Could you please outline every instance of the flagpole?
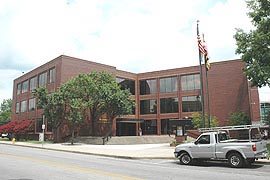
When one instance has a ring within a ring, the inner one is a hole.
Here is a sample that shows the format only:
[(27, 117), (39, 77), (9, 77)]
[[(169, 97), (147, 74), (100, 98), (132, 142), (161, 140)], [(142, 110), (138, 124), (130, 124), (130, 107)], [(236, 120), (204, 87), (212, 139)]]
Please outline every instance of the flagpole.
[[(204, 103), (204, 98), (203, 83), (202, 68), (202, 56), (200, 50), (201, 49), (197, 49), (199, 50), (199, 56), (200, 72), (200, 82), (201, 94), (201, 98), (202, 114), (202, 127), (205, 128), (205, 118)], [(197, 37), (199, 37), (199, 20), (197, 20)]]
[(205, 69), (206, 71), (206, 89), (207, 103), (207, 110), (208, 124), (208, 128), (210, 128), (211, 127), (210, 122), (210, 105), (209, 101), (210, 103), (209, 99), (208, 84), (208, 73), (207, 69)]
[[(207, 58), (205, 54), (204, 56), (205, 67), (206, 83), (206, 90), (207, 106), (207, 114), (208, 124), (208, 128), (212, 127), (211, 126), (210, 115), (210, 106), (209, 95), (208, 80), (208, 73), (207, 62), (206, 62), (208, 57)], [(203, 42), (205, 42), (204, 35), (203, 33)], [(208, 54), (206, 55), (208, 56)]]

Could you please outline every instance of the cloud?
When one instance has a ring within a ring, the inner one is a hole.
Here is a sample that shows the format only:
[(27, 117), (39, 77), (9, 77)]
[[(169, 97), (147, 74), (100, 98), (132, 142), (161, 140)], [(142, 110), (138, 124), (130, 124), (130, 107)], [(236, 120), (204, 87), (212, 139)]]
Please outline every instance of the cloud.
[(211, 62), (239, 58), (240, 56), (234, 54), (236, 46), (233, 36), (236, 27), (247, 29), (251, 27), (249, 20), (246, 15), (247, 9), (244, 1), (226, 0), (198, 0), (194, 1), (164, 0), (138, 0), (134, 1), (128, 0), (46, 0), (1, 0), (0, 5), (0, 71), (10, 75), (4, 78), (0, 77), (1, 83), (5, 81), (5, 86), (0, 86), (1, 95), (0, 100), (4, 97), (11, 97), (12, 93), (13, 80), (21, 75), (22, 71), (27, 72), (63, 54), (85, 59), (114, 66), (120, 69), (136, 73), (149, 71), (198, 65), (198, 53), (196, 35), (196, 21), (200, 19), (200, 31), (204, 33), (209, 49)]

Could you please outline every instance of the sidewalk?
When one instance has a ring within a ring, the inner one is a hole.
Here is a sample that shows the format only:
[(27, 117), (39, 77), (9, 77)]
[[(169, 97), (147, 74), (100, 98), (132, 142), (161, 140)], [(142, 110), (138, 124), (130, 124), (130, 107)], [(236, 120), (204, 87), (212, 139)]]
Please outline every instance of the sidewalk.
[[(47, 143), (41, 144), (37, 144), (26, 142), (16, 142), (13, 144), (9, 141), (0, 141), (0, 144), (4, 144), (16, 146), (21, 146), (35, 148), (60, 151), (67, 152), (79, 153), (83, 154), (96, 155), (111, 157), (123, 158), (130, 159), (175, 159), (173, 152), (174, 152), (174, 147), (170, 147), (169, 144), (154, 144), (120, 145), (98, 145), (80, 144), (76, 144), (72, 145), (69, 143), (58, 144), (60, 143), (52, 144), (45, 144)], [(270, 160), (264, 159), (260, 159), (255, 162), (258, 163), (263, 163), (270, 164)]]
[(97, 145), (81, 144), (75, 143), (73, 146), (69, 143), (58, 144), (60, 143), (52, 144), (46, 144), (45, 142), (42, 148), (42, 144), (37, 144), (26, 142), (16, 142), (13, 144), (9, 141), (0, 141), (0, 144), (6, 144), (10, 145), (37, 148), (51, 150), (55, 150), (60, 151), (77, 153), (95, 155), (99, 155), (103, 156), (123, 158), (132, 159), (174, 159), (174, 147), (170, 147), (169, 144), (152, 144), (120, 145)]

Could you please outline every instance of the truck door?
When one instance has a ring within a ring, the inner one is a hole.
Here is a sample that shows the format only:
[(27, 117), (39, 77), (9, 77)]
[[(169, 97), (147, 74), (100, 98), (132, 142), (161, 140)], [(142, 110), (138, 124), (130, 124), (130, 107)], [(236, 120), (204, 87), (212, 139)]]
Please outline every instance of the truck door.
[(214, 158), (215, 156), (215, 144), (212, 139), (212, 142), (211, 140), (211, 136), (209, 135), (202, 135), (195, 143), (195, 145), (190, 148), (191, 151), (194, 158)]

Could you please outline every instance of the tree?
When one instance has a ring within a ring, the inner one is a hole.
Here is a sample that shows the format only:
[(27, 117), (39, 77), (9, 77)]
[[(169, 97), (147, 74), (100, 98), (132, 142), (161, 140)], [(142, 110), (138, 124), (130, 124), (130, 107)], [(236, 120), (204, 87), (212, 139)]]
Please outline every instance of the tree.
[(10, 99), (5, 100), (5, 98), (1, 104), (0, 111), (0, 125), (1, 125), (5, 124), (9, 122), (11, 118), (11, 112), (12, 100)]
[(230, 125), (234, 126), (241, 125), (247, 125), (251, 124), (250, 118), (243, 113), (245, 112), (235, 112), (231, 114), (230, 117)]
[[(121, 90), (120, 86), (117, 84), (113, 77), (107, 74), (100, 74), (102, 75), (104, 79), (110, 79), (110, 83), (107, 83), (102, 86), (102, 91), (107, 93), (103, 93), (104, 104), (103, 108), (105, 113), (106, 113), (108, 120), (109, 118), (110, 123), (112, 123), (114, 118), (118, 116), (130, 114), (132, 114), (132, 111), (135, 106), (135, 101), (131, 99), (131, 94), (129, 90), (128, 89), (124, 90)], [(111, 131), (111, 126), (110, 129)]]
[(47, 119), (52, 121), (54, 124), (53, 128), (57, 128), (62, 122), (67, 122), (72, 132), (72, 144), (74, 139), (74, 134), (83, 120), (87, 119), (88, 113), (90, 113), (91, 122), (90, 135), (96, 135), (95, 124), (105, 113), (111, 122), (117, 116), (131, 113), (134, 106), (134, 101), (130, 99), (131, 95), (128, 90), (121, 90), (113, 75), (105, 72), (92, 72), (88, 74), (81, 74), (70, 80), (59, 87), (57, 91), (49, 94), (45, 88), (41, 88), (37, 89), (33, 92), (36, 97), (38, 97), (38, 103), (40, 107), (44, 109), (44, 114)]
[(45, 118), (49, 121), (52, 122), (52, 126), (54, 137), (53, 135), (54, 141), (55, 142), (59, 142), (59, 129), (63, 122), (64, 122), (66, 114), (66, 108), (64, 103), (64, 99), (62, 95), (58, 91), (49, 94), (46, 88), (44, 87), (43, 87), (33, 90), (33, 93), (36, 98), (37, 96), (38, 102), (38, 108), (43, 109)]
[(60, 96), (64, 99), (64, 103), (66, 108), (66, 115), (69, 126), (72, 132), (71, 144), (75, 143), (74, 142), (74, 135), (75, 131), (83, 120), (86, 119), (87, 114), (86, 114), (88, 109), (92, 106), (91, 100), (90, 93), (92, 88), (91, 81), (85, 74), (81, 74), (64, 84), (59, 88), (59, 92)]
[[(194, 128), (199, 129), (197, 128), (202, 128), (203, 126), (202, 117), (202, 113), (196, 113), (192, 114), (192, 123)], [(215, 127), (219, 124), (216, 122), (218, 122), (216, 117), (210, 117), (210, 127)], [(208, 127), (208, 121), (205, 121), (205, 127)], [(207, 119), (207, 113), (205, 116), (205, 119)]]
[(128, 90), (121, 90), (119, 86), (116, 81), (115, 77), (111, 74), (106, 72), (92, 72), (86, 75), (89, 77), (90, 86), (88, 86), (90, 94), (88, 96), (91, 100), (91, 106), (89, 106), (90, 114), (92, 125), (92, 135), (96, 135), (96, 130), (94, 126), (96, 122), (100, 119), (102, 115), (106, 114), (111, 123), (115, 117), (126, 114), (131, 113), (134, 106), (134, 101), (130, 99), (131, 95)]
[(251, 21), (255, 28), (254, 30), (250, 30), (247, 34), (243, 29), (237, 29), (236, 34), (233, 36), (236, 40), (237, 45), (236, 54), (242, 54), (241, 59), (246, 62), (246, 66), (244, 70), (249, 80), (251, 80), (254, 85), (261, 87), (266, 85), (270, 86), (270, 26), (270, 0), (248, 0), (247, 5), (250, 10), (248, 15), (251, 19)]
[[(11, 121), (6, 124), (0, 126), (0, 133), (10, 133), (13, 135), (11, 136), (16, 136), (16, 139), (20, 139), (21, 134), (22, 135), (25, 135), (29, 133), (34, 131), (34, 125), (33, 121), (29, 120), (14, 120), (12, 121)], [(26, 135), (25, 138), (27, 138)], [(9, 138), (11, 138), (10, 136)]]

